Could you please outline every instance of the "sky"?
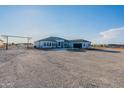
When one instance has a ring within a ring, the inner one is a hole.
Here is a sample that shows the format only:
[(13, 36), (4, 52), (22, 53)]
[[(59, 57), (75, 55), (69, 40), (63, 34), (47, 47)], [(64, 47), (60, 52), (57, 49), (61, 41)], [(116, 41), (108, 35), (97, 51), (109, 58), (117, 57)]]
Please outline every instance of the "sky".
[[(32, 41), (31, 42), (51, 36), (55, 36), (64, 38), (69, 39), (83, 39), (91, 41), (92, 43), (101, 44), (115, 43), (118, 44), (124, 44), (124, 6), (86, 6), (82, 5), (82, 6), (77, 5), (73, 6), (70, 5), (66, 6), (63, 5), (59, 6), (44, 6), (46, 5), (36, 6), (37, 5), (32, 6), (28, 5), (29, 6), (5, 6), (1, 5), (0, 8), (0, 35), (8, 35), (27, 36), (32, 37)], [(26, 39), (9, 38), (9, 42), (26, 42)], [(4, 40), (4, 38), (0, 37), (0, 38)]]

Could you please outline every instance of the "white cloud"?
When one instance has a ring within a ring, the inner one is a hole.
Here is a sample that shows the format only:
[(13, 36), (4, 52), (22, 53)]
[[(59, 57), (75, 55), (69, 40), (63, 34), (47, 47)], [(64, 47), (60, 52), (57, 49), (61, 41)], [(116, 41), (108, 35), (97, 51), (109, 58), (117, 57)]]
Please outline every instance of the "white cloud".
[(124, 27), (120, 27), (122, 28), (118, 28), (110, 29), (106, 31), (100, 32), (101, 38), (104, 40), (109, 40), (116, 39), (121, 36), (124, 35)]
[(124, 27), (119, 27), (121, 28), (115, 28), (109, 29), (105, 31), (99, 33), (98, 35), (99, 36), (93, 39), (92, 40), (93, 43), (103, 44), (104, 42), (104, 44), (113, 43), (124, 44)]

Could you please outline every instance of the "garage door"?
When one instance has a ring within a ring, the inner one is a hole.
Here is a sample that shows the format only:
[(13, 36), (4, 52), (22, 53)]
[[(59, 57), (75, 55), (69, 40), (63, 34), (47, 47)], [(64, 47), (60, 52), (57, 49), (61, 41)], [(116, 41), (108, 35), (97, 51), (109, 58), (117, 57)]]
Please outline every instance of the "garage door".
[(82, 44), (80, 43), (78, 44), (74, 44), (73, 47), (76, 48), (82, 48)]

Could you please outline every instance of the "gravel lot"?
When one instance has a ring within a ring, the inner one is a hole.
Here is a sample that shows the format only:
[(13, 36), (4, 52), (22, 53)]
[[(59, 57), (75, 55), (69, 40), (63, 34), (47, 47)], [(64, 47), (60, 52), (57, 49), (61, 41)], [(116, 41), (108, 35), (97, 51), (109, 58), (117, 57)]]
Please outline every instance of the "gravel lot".
[(31, 87), (38, 88), (62, 88), (60, 87), (69, 88), (73, 88), (71, 87), (78, 88), (82, 88), (102, 87), (100, 88), (106, 87), (104, 88), (113, 87), (124, 87), (124, 51), (121, 51), (121, 53), (116, 53), (99, 51), (95, 51), (89, 50), (83, 52), (57, 51), (48, 51), (33, 49), (19, 49), (13, 50), (15, 49), (11, 50), (7, 50), (9, 51), (4, 50), (0, 50), (0, 87), (4, 87), (10, 88), (8, 87), (21, 88), (33, 88)]

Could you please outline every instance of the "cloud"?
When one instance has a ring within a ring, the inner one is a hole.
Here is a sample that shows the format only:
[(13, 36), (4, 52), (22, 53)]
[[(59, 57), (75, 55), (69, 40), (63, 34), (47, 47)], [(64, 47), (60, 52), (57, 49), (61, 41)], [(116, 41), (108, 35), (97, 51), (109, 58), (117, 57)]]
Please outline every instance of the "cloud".
[(120, 38), (124, 38), (121, 36), (124, 35), (124, 27), (119, 27), (121, 28), (116, 28), (110, 29), (106, 31), (100, 32), (101, 38), (103, 40), (111, 40), (116, 39), (122, 37)]
[(98, 33), (98, 36), (97, 36), (93, 39), (92, 40), (93, 43), (104, 44), (112, 43), (119, 44), (124, 44), (124, 27), (119, 27), (121, 28), (115, 28), (109, 29), (105, 31)]

